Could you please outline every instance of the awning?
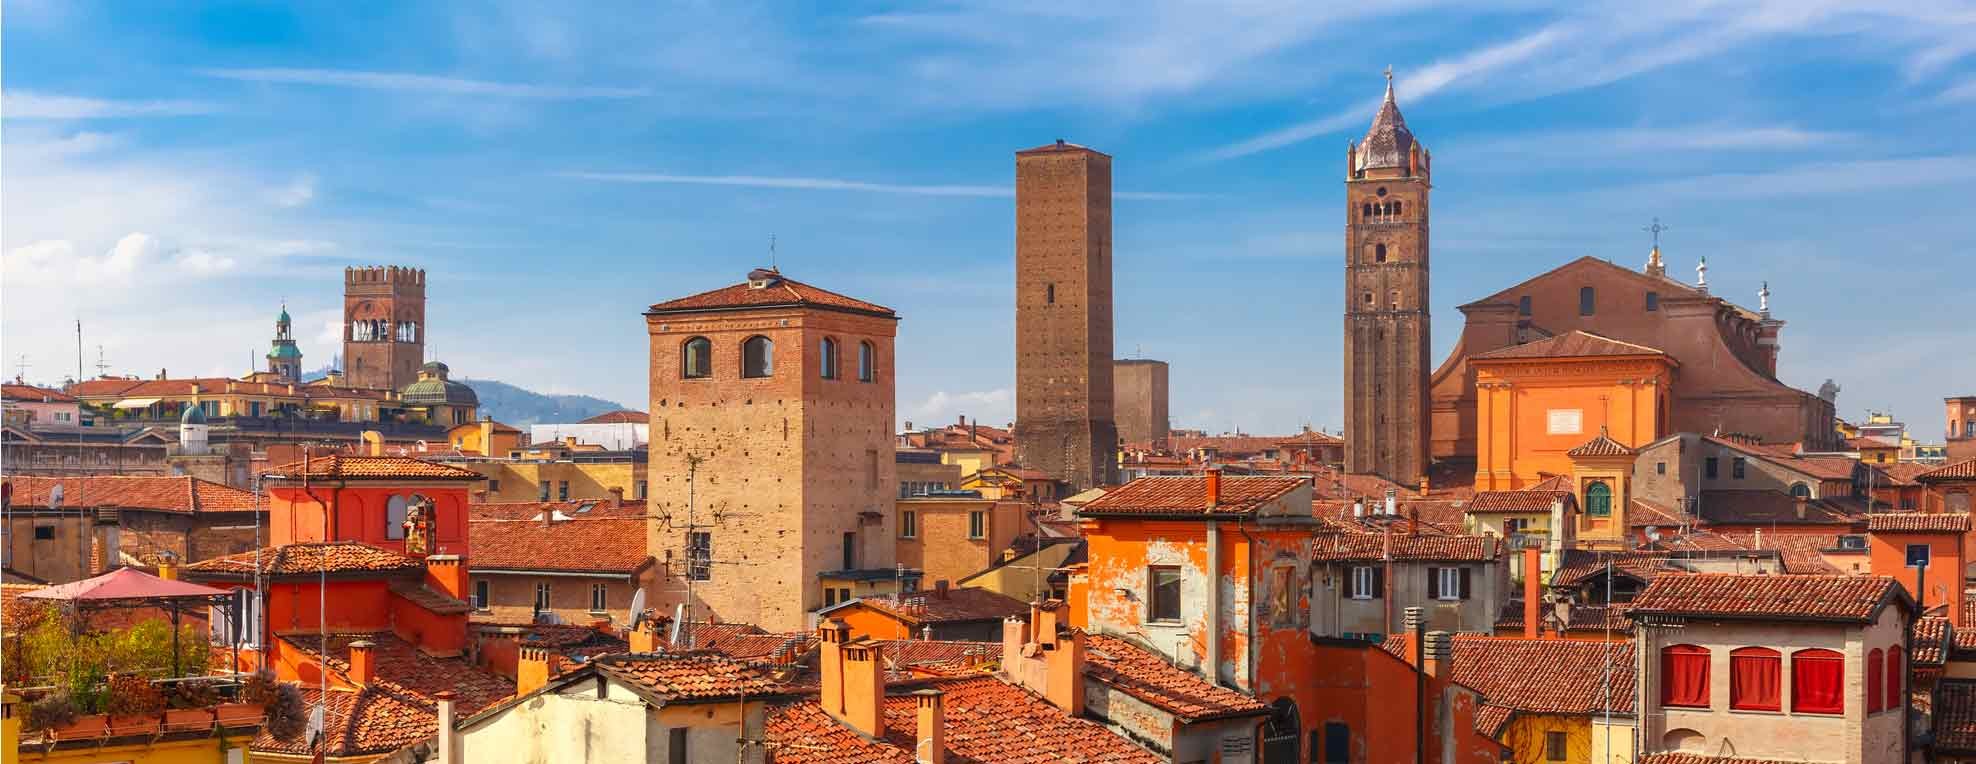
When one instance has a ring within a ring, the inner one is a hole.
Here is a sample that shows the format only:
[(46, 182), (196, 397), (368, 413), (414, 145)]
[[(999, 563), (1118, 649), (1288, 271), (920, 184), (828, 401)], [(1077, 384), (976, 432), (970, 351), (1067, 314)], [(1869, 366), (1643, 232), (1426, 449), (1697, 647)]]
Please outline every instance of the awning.
[(159, 402), (161, 398), (133, 398), (122, 400), (114, 404), (113, 408), (120, 409), (143, 409)]
[(226, 590), (175, 580), (165, 579), (127, 567), (84, 580), (42, 588), (18, 595), (25, 598), (65, 601), (87, 601), (145, 599), (161, 599), (222, 596), (229, 594)]

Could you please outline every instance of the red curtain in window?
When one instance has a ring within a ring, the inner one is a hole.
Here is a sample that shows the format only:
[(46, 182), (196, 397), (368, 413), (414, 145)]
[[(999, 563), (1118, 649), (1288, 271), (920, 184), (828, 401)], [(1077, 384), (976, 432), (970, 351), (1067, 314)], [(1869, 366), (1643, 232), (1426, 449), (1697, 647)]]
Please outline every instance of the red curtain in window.
[(1885, 697), (1882, 672), (1883, 668), (1884, 655), (1881, 649), (1876, 648), (1869, 651), (1866, 663), (1866, 681), (1867, 709), (1868, 713), (1875, 713), (1882, 710)]
[(1752, 647), (1739, 649), (1731, 652), (1731, 709), (1781, 711), (1781, 655), (1778, 651), (1765, 648)]
[(1843, 714), (1843, 656), (1835, 651), (1820, 649), (1808, 649), (1793, 653), (1793, 712)]
[(1903, 682), (1905, 678), (1904, 652), (1901, 646), (1896, 645), (1889, 648), (1886, 655), (1885, 687), (1885, 709), (1897, 709), (1903, 707), (1902, 698)]
[(1710, 678), (1709, 651), (1705, 648), (1692, 645), (1674, 645), (1662, 649), (1661, 696), (1662, 704), (1668, 706), (1693, 707), (1708, 707), (1710, 703), (1709, 682)]

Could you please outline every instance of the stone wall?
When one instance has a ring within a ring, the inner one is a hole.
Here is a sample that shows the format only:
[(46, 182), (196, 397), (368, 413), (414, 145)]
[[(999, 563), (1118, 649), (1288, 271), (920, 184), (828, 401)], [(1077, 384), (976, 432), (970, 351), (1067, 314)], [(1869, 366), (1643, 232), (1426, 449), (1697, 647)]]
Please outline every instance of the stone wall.
[(1113, 364), (1115, 414), (1119, 438), (1129, 444), (1150, 444), (1157, 447), (1166, 445), (1170, 427), (1168, 365), (1165, 361), (1133, 359), (1120, 359)]
[(1111, 482), (1118, 436), (1114, 422), (1111, 190), (1111, 157), (1082, 147), (1060, 144), (1017, 153), (1016, 258), (1017, 461), (1071, 485), (1077, 490)]

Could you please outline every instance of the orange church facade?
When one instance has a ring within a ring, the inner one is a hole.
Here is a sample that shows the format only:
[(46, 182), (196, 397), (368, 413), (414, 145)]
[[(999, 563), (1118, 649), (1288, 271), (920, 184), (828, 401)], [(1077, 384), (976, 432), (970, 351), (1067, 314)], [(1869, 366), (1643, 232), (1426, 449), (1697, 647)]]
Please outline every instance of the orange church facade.
[(1529, 488), (1551, 476), (1573, 474), (1575, 463), (1569, 452), (1602, 433), (1632, 449), (1660, 438), (1668, 421), (1678, 362), (1659, 350), (1576, 331), (1555, 337), (1485, 353), (1468, 361), (1476, 374), (1477, 460), (1475, 487), (1479, 492)]

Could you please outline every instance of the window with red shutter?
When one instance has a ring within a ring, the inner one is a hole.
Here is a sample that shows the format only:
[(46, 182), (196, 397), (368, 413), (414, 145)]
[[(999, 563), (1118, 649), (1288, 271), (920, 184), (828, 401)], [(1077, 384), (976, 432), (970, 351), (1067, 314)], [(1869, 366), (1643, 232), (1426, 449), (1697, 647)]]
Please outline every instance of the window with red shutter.
[(1710, 652), (1705, 648), (1693, 645), (1672, 645), (1662, 649), (1661, 696), (1662, 704), (1668, 706), (1705, 708), (1710, 705)]
[(1886, 681), (1884, 707), (1889, 710), (1899, 709), (1903, 707), (1902, 699), (1903, 683), (1906, 671), (1903, 648), (1898, 645), (1889, 647), (1886, 656), (1885, 683)]
[(1881, 649), (1876, 648), (1869, 651), (1866, 663), (1866, 696), (1868, 713), (1876, 713), (1882, 710), (1885, 697), (1882, 672), (1883, 668), (1884, 654)]
[(1731, 708), (1739, 710), (1781, 711), (1781, 653), (1773, 649), (1758, 647), (1747, 647), (1731, 651)]
[(1805, 649), (1792, 654), (1793, 686), (1792, 711), (1800, 713), (1839, 714), (1844, 712), (1843, 680), (1844, 658), (1839, 652), (1823, 649)]

